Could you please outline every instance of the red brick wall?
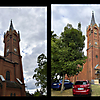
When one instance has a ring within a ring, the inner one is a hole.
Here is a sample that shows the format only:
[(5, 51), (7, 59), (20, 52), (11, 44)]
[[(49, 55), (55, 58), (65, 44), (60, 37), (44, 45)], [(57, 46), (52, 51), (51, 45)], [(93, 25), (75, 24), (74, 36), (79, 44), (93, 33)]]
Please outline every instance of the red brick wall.
[[(10, 73), (10, 81), (15, 81), (17, 77), (21, 80), (22, 77), (23, 79), (23, 76), (21, 76), (20, 69), (20, 63), (19, 65), (15, 64), (15, 70), (16, 76), (14, 73), (14, 64), (7, 62), (2, 59), (0, 59), (0, 75), (4, 75), (3, 76), (6, 80), (6, 71), (9, 71)], [(11, 93), (13, 93), (13, 96), (15, 92), (16, 96), (25, 96), (26, 95), (25, 92), (25, 85), (21, 85), (22, 89), (12, 88), (10, 88), (6, 87), (6, 82), (2, 82), (3, 84), (2, 90), (1, 88), (0, 91), (1, 89), (0, 95), (3, 96), (10, 96)], [(18, 68), (19, 69), (16, 68), (17, 66)]]

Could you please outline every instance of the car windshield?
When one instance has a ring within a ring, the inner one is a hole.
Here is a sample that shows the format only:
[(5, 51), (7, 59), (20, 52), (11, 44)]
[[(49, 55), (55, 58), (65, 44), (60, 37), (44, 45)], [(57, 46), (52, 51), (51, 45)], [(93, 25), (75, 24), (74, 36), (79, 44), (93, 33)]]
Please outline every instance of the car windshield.
[(77, 85), (86, 85), (87, 83), (87, 81), (78, 81), (74, 84)]
[[(55, 80), (54, 83), (58, 83), (63, 81), (62, 80)], [(70, 81), (69, 80), (65, 80), (64, 83), (69, 83)]]

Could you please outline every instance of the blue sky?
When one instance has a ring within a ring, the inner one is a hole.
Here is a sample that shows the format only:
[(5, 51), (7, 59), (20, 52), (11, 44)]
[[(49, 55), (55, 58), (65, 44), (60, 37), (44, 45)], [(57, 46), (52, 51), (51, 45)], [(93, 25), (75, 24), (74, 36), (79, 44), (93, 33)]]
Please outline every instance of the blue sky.
[(85, 48), (83, 49), (84, 53), (84, 55), (87, 55), (86, 48), (87, 50), (87, 41), (86, 32), (86, 28), (89, 24), (90, 25), (92, 15), (92, 11), (94, 11), (94, 15), (96, 24), (99, 26), (100, 22), (100, 5), (98, 4), (52, 4), (51, 7), (51, 30), (59, 36), (60, 36), (61, 32), (65, 31), (63, 30), (65, 26), (69, 23), (72, 24), (73, 27), (76, 28), (77, 28), (78, 24), (79, 21), (81, 24), (81, 29), (86, 38), (85, 41)]
[(33, 92), (38, 88), (41, 86), (37, 87), (35, 85), (36, 80), (32, 78), (34, 73), (34, 69), (39, 66), (37, 66), (37, 57), (42, 53), (44, 53), (47, 57), (47, 7), (0, 7), (0, 40), (0, 55), (3, 56), (4, 56), (4, 42), (3, 44), (4, 32), (5, 32), (10, 29), (9, 28), (11, 19), (12, 19), (13, 25), (15, 30), (20, 32), (20, 39), (21, 37), (20, 46), (20, 52), (22, 56), (22, 60), (23, 70), (24, 78), (25, 86), (27, 82), (28, 90), (28, 91), (32, 93)]

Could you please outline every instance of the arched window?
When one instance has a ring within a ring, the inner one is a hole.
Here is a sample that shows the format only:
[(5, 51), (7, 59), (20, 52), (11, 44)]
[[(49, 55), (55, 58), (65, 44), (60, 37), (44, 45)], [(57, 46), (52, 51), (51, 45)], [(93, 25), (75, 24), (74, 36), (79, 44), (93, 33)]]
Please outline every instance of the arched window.
[(6, 73), (6, 80), (10, 80), (10, 72), (8, 70)]

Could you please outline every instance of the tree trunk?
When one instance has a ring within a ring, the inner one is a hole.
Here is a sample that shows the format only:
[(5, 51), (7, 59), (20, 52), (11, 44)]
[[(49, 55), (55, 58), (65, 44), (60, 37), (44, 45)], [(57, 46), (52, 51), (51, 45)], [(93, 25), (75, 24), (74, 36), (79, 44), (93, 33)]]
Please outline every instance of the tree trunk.
[(62, 83), (61, 92), (63, 92), (64, 88), (64, 84), (65, 76), (63, 73), (63, 78)]

